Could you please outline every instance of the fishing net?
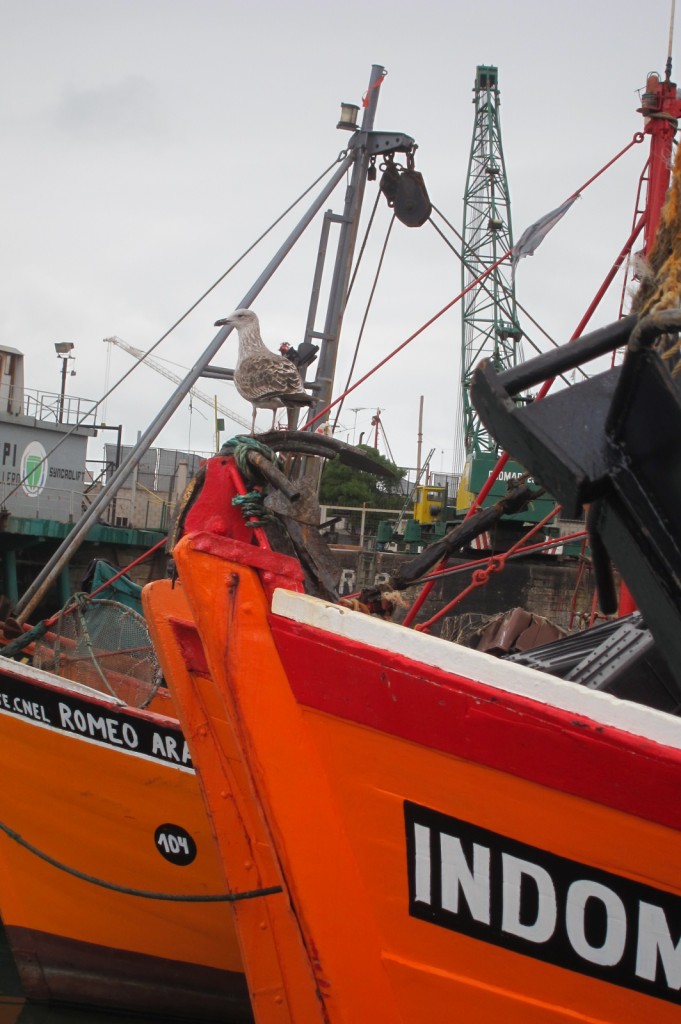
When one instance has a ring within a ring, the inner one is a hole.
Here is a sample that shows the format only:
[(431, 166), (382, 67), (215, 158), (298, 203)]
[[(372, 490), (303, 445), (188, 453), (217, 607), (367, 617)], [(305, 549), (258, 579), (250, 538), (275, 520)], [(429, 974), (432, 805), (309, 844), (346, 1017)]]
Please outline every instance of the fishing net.
[(140, 708), (147, 706), (158, 689), (162, 677), (144, 618), (130, 607), (111, 600), (88, 600), (82, 596), (76, 598), (63, 609), (47, 634), (36, 642), (33, 661), (35, 666), (64, 678), (110, 694), (127, 705)]

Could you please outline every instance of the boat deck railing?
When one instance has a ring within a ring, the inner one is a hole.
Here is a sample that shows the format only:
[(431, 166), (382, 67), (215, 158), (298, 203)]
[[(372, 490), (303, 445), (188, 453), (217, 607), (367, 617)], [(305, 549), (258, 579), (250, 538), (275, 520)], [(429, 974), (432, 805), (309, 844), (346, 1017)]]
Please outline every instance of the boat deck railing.
[(62, 423), (72, 426), (77, 424), (87, 427), (94, 427), (96, 423), (97, 404), (94, 400), (28, 389), (24, 389), (24, 415), (31, 417), (42, 422)]

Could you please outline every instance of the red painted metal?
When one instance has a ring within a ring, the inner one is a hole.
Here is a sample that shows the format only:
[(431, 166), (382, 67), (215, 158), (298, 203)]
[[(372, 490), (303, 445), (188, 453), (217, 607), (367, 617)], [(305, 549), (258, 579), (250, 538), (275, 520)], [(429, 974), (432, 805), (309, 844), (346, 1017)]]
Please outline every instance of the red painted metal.
[[(204, 479), (193, 502), (187, 511), (183, 526), (183, 532), (190, 533), (200, 530), (207, 530), (218, 535), (236, 538), (246, 544), (256, 543), (267, 550), (270, 546), (262, 527), (247, 525), (239, 508), (233, 505), (231, 498), (236, 495), (244, 496), (247, 491), (240, 473), (232, 457), (225, 456), (212, 458), (206, 463)], [(226, 495), (230, 495), (230, 500), (226, 500)]]
[(296, 558), (273, 551), (262, 527), (247, 525), (240, 508), (233, 504), (233, 498), (246, 494), (247, 490), (233, 456), (211, 458), (205, 465), (203, 483), (184, 520), (183, 534), (196, 534), (196, 549), (206, 551), (228, 560), (257, 569), (268, 597), (279, 587), (296, 591), (304, 591), (304, 572)]
[(671, 168), (672, 145), (677, 126), (677, 122), (681, 115), (681, 100), (678, 96), (676, 83), (671, 81), (668, 71), (663, 81), (655, 72), (648, 76), (640, 110), (646, 120), (644, 131), (650, 136), (651, 144), (646, 203), (647, 219), (644, 237), (644, 249), (646, 256), (650, 254), (657, 233), (662, 209), (669, 185)]
[[(681, 752), (571, 713), (401, 656), (274, 616), (270, 617), (272, 633), (297, 702), (305, 706), (434, 749), (677, 829), (681, 827), (681, 804), (678, 799), (678, 773), (681, 762)], [(332, 685), (343, 678), (343, 687)]]
[[(662, 212), (670, 181), (672, 157), (672, 146), (677, 127), (677, 122), (681, 115), (681, 100), (678, 96), (676, 83), (671, 81), (668, 68), (664, 81), (655, 72), (648, 76), (640, 110), (646, 120), (644, 131), (651, 139), (644, 220), (644, 256), (649, 257), (655, 242)], [(618, 616), (623, 617), (635, 611), (637, 606), (626, 584), (622, 581), (620, 588)]]

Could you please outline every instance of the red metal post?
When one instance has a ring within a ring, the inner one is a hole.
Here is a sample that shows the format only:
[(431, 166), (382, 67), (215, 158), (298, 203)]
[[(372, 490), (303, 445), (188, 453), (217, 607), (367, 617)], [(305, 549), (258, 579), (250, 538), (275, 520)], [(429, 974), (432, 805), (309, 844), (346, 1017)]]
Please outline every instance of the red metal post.
[[(648, 259), (654, 245), (670, 181), (672, 157), (672, 146), (681, 112), (681, 100), (678, 96), (676, 83), (670, 81), (670, 66), (668, 65), (664, 81), (655, 72), (648, 75), (640, 109), (645, 119), (644, 132), (651, 137), (645, 212), (644, 239), (644, 255)], [(622, 617), (635, 611), (637, 606), (626, 584), (622, 581), (620, 587), (618, 616)]]
[(649, 256), (657, 234), (662, 209), (669, 186), (671, 167), (672, 145), (677, 126), (677, 122), (681, 115), (681, 100), (677, 95), (677, 85), (670, 80), (668, 71), (663, 82), (655, 72), (648, 76), (640, 110), (645, 120), (644, 132), (650, 136), (651, 142), (646, 205), (646, 222), (644, 238), (644, 255)]

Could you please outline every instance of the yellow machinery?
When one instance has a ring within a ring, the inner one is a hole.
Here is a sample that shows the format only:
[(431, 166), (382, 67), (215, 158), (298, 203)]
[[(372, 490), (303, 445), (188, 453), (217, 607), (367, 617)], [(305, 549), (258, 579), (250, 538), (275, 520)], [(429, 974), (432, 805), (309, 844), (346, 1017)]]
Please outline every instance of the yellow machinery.
[(435, 486), (419, 485), (416, 490), (413, 515), (414, 521), (422, 525), (429, 525), (443, 519), (447, 504), (447, 486)]

